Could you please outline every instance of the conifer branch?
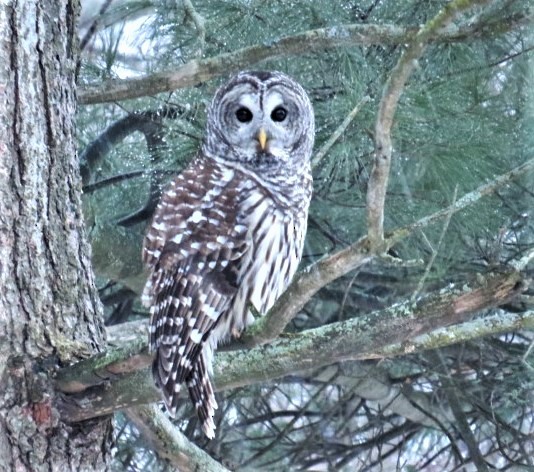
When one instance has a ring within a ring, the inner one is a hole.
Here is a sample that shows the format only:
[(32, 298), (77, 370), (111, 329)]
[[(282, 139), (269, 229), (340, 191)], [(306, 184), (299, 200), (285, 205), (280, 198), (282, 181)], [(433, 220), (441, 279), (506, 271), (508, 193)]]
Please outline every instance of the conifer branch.
[(408, 79), (427, 46), (434, 39), (461, 13), (477, 4), (488, 4), (490, 0), (455, 0), (448, 4), (433, 18), (418, 31), (402, 54), (387, 80), (380, 103), (375, 128), (375, 149), (373, 166), (368, 183), (367, 202), (367, 217), (368, 237), (371, 247), (386, 253), (384, 242), (384, 208), (391, 164), (392, 144), (391, 131), (395, 114), (399, 100)]
[(249, 347), (269, 342), (278, 337), (283, 331), (289, 322), (293, 319), (316, 292), (334, 280), (362, 266), (381, 253), (382, 247), (387, 251), (399, 242), (419, 230), (440, 219), (449, 218), (455, 213), (471, 206), (485, 196), (490, 194), (517, 178), (534, 169), (534, 157), (523, 164), (468, 193), (464, 195), (449, 206), (435, 213), (404, 227), (399, 228), (386, 235), (383, 246), (378, 248), (372, 248), (368, 238), (363, 237), (350, 246), (317, 262), (296, 275), (292, 283), (267, 314), (249, 327), (239, 340), (241, 344)]
[(127, 408), (125, 412), (129, 419), (133, 422), (160, 457), (169, 461), (177, 470), (185, 472), (203, 471), (210, 472), (229, 472), (228, 469), (208, 455), (207, 453), (186, 438), (172, 423), (165, 414), (160, 411), (155, 405), (148, 405), (144, 406)]
[[(372, 25), (352, 24), (312, 30), (265, 44), (248, 47), (232, 52), (205, 59), (195, 59), (171, 71), (158, 73), (139, 78), (119, 80), (111, 80), (95, 86), (83, 86), (78, 89), (79, 104), (93, 104), (126, 100), (194, 86), (211, 79), (251, 67), (263, 61), (346, 46), (358, 46), (403, 44), (410, 41), (417, 32), (417, 29), (390, 25)], [(530, 16), (526, 14), (504, 18), (497, 23), (489, 25), (470, 24), (448, 30), (440, 30), (432, 40), (443, 42), (460, 41), (482, 35), (493, 35), (512, 30), (530, 21)]]
[[(68, 393), (82, 392), (93, 386), (118, 378), (113, 387), (106, 389), (106, 396), (100, 400), (107, 405), (112, 398), (117, 397), (115, 404), (121, 400), (123, 393), (137, 387), (144, 393), (136, 397), (136, 405), (156, 400), (158, 396), (151, 380), (139, 375), (139, 370), (146, 368), (150, 363), (151, 356), (146, 352), (146, 326), (137, 322), (123, 324), (111, 330), (108, 342), (114, 347), (104, 354), (62, 369), (57, 375), (57, 385), (59, 390)], [(365, 237), (353, 245), (315, 264), (299, 275), (286, 292), (267, 315), (255, 322), (244, 334), (239, 341), (242, 345), (253, 346), (266, 343), (278, 337), (288, 323), (311, 297), (320, 289), (336, 278), (363, 264), (364, 259), (374, 257), (366, 251)], [(452, 205), (407, 226), (398, 229), (386, 236), (386, 245), (392, 246), (416, 231), (436, 221), (473, 205), (483, 197), (492, 193), (513, 180), (534, 170), (534, 158), (517, 167), (456, 200)], [(458, 337), (448, 338), (437, 330), (435, 335), (428, 338), (415, 338), (401, 345), (393, 344), (387, 348), (373, 347), (367, 354), (368, 358), (399, 354), (432, 347), (437, 341), (441, 347), (458, 341)], [(493, 326), (499, 332), (520, 329), (533, 324), (532, 315), (504, 321), (499, 327), (495, 321), (488, 322), (486, 334), (490, 334)], [(523, 269), (532, 256), (531, 252), (521, 259), (522, 263), (516, 268)], [(70, 408), (71, 401), (67, 400), (65, 409), (76, 411), (80, 408), (75, 402)], [(133, 377), (124, 378), (124, 374), (133, 372)], [(220, 356), (236, 355), (232, 353), (221, 353)], [(468, 336), (470, 332), (467, 328), (463, 336)], [(105, 409), (99, 414), (105, 414), (109, 410)], [(98, 407), (92, 403), (92, 408)]]
[[(438, 290), (416, 301), (410, 301), (361, 317), (335, 323), (277, 339), (269, 345), (258, 346), (252, 349), (217, 353), (214, 366), (215, 388), (221, 390), (249, 385), (348, 360), (360, 360), (374, 357), (389, 346), (399, 343), (406, 348), (400, 353), (407, 353), (412, 339), (426, 335), (446, 326), (459, 325), (469, 320), (478, 311), (503, 304), (521, 293), (525, 288), (520, 274), (511, 271), (476, 279), (471, 282), (452, 285), (443, 290)], [(80, 362), (59, 372), (57, 378), (57, 389), (66, 392), (74, 391), (71, 385), (75, 385), (79, 393), (60, 397), (57, 404), (65, 421), (75, 422), (111, 413), (115, 410), (159, 400), (160, 396), (154, 386), (148, 369), (122, 374), (116, 366), (132, 364), (122, 357), (122, 364), (117, 360), (126, 351), (124, 346), (118, 357), (114, 350)], [(515, 319), (510, 329), (523, 328), (534, 321), (523, 314), (521, 320)], [(132, 353), (135, 357), (147, 348), (143, 347)], [(146, 345), (146, 335), (137, 341)], [(449, 337), (448, 344), (457, 343), (456, 339)], [(425, 348), (433, 348), (430, 343)], [(94, 379), (84, 384), (87, 379)]]

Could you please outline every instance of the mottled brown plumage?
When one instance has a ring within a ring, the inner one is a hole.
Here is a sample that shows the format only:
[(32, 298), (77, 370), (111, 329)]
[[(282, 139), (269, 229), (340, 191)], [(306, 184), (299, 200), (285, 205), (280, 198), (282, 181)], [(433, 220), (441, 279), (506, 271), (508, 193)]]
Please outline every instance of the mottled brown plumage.
[(214, 435), (213, 413), (217, 407), (210, 379), (213, 351), (219, 342), (237, 334), (253, 321), (249, 308), (251, 302), (262, 315), (271, 307), (289, 283), (296, 270), (302, 254), (311, 189), (310, 158), (314, 133), (313, 113), (308, 97), (298, 84), (284, 74), (265, 72), (243, 72), (224, 84), (216, 94), (209, 111), (206, 137), (200, 154), (169, 186), (163, 194), (145, 239), (142, 259), (151, 271), (143, 295), (143, 302), (150, 307), (150, 350), (154, 352), (153, 375), (171, 414), (175, 415), (181, 383), (186, 383), (204, 432), (211, 439)]

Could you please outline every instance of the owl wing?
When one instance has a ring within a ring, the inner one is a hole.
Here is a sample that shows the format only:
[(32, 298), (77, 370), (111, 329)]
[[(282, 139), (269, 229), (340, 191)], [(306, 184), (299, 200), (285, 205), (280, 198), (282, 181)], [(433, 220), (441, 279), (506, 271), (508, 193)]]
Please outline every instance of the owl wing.
[(201, 354), (204, 344), (236, 294), (240, 260), (249, 248), (246, 237), (247, 227), (238, 223), (239, 193), (239, 179), (234, 179), (234, 171), (220, 168), (216, 163), (198, 159), (170, 184), (169, 188), (163, 194), (144, 242), (143, 260), (151, 270), (143, 295), (143, 302), (150, 307), (150, 348), (155, 354), (153, 372), (156, 382), (163, 392), (165, 401), (171, 414), (175, 415), (181, 383), (186, 382), (204, 430), (209, 437), (213, 436), (213, 409), (217, 407), (207, 372), (211, 368)]

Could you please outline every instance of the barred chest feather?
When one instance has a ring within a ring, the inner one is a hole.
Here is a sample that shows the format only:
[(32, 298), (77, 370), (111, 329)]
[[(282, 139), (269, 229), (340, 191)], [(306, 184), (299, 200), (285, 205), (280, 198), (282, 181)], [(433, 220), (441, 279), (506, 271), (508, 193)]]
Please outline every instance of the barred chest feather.
[(253, 322), (254, 318), (250, 310), (250, 303), (262, 315), (266, 313), (288, 286), (300, 263), (307, 226), (307, 210), (309, 201), (304, 201), (297, 212), (285, 210), (279, 207), (276, 202), (255, 187), (245, 192), (241, 210), (244, 219), (241, 223), (248, 228), (247, 239), (251, 240), (251, 248), (245, 255), (242, 260), (238, 278), (238, 290), (228, 314), (221, 320), (213, 331), (210, 344), (215, 348), (218, 343), (238, 334)]

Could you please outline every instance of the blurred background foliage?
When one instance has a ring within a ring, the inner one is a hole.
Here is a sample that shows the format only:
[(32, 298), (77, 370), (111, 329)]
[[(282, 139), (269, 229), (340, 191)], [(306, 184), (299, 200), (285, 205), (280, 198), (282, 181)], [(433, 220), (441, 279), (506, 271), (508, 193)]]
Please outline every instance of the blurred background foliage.
[[(333, 366), (323, 371), (223, 393), (219, 402), (217, 438), (209, 443), (199, 434), (188, 400), (176, 423), (185, 434), (233, 470), (477, 470), (451, 412), (451, 402), (457, 401), (488, 465), (504, 470), (520, 465), (534, 471), (533, 356), (527, 352), (533, 341), (532, 331), (491, 337), (406, 357)], [(432, 43), (421, 58), (402, 95), (393, 128), (393, 162), (386, 204), (386, 230), (391, 230), (442, 209), (462, 195), (534, 157), (534, 33), (526, 18), (532, 19), (531, 1), (495, 1), (460, 18), (454, 26), (481, 23), (478, 33), (460, 41)], [(208, 102), (225, 76), (193, 87), (122, 102), (79, 106), (78, 114), (79, 148), (84, 172), (84, 209), (93, 246), (94, 262), (109, 325), (148, 317), (137, 299), (144, 280), (140, 263), (141, 239), (160, 188), (193, 158), (201, 143)], [(353, 24), (371, 24), (416, 27), (431, 19), (447, 2), (434, 0), (311, 1), (297, 0), (85, 1), (80, 22), (81, 54), (79, 85), (105, 85), (108, 79), (137, 77), (174, 69), (194, 59), (212, 57), (253, 45), (269, 46), (275, 40), (312, 29)], [(416, 264), (393, 266), (378, 260), (322, 289), (288, 329), (301, 330), (370, 313), (412, 296), (434, 251), (436, 256), (422, 293), (501, 269), (534, 247), (534, 175), (525, 175), (453, 216), (445, 230), (442, 221), (417, 232), (396, 247), (394, 255)], [(384, 84), (404, 48), (402, 44), (346, 46), (265, 61), (253, 68), (282, 70), (300, 81), (312, 97), (317, 121), (316, 150), (320, 149), (362, 97), (370, 96), (348, 128), (314, 169), (314, 192), (303, 266), (341, 249), (365, 234), (365, 189), (372, 163), (374, 123)], [(116, 470), (163, 470), (167, 468), (122, 415), (118, 415)], [(532, 286), (518, 302), (491, 311), (495, 314), (534, 310)]]

